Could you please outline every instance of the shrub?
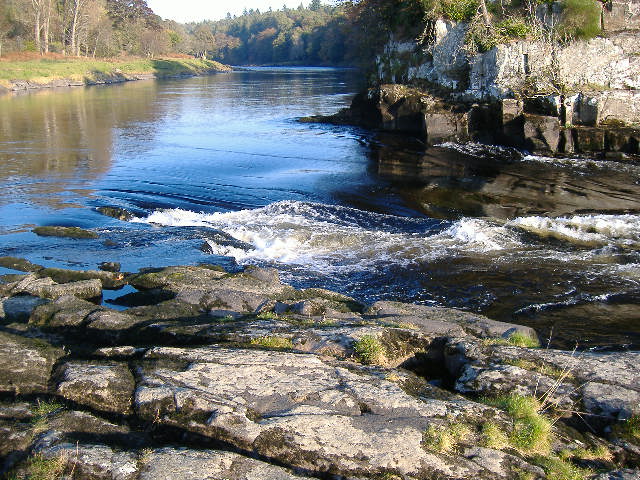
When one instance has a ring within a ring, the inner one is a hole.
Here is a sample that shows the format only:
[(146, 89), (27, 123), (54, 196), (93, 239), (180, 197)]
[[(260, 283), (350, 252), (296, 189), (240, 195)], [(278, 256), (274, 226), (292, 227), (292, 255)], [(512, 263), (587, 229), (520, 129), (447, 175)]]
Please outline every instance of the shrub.
[(365, 364), (380, 364), (384, 362), (386, 354), (385, 348), (375, 336), (371, 335), (365, 335), (355, 342), (353, 347), (355, 354), (359, 361)]
[(456, 22), (463, 22), (471, 20), (475, 15), (479, 6), (478, 0), (442, 0), (440, 6), (442, 15), (449, 19)]
[(601, 32), (601, 8), (600, 3), (592, 0), (564, 0), (563, 5), (563, 13), (560, 28), (560, 32), (568, 37), (586, 39), (593, 38)]

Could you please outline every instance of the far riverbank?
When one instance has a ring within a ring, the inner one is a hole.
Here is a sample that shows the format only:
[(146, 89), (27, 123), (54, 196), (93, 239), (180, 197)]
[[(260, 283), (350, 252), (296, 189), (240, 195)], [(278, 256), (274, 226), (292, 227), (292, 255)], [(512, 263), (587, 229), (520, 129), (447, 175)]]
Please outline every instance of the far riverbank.
[(130, 57), (124, 58), (94, 59), (48, 55), (22, 59), (0, 59), (0, 92), (62, 87), (107, 84), (147, 79), (202, 75), (232, 71), (231, 67), (212, 60), (189, 58), (146, 58)]

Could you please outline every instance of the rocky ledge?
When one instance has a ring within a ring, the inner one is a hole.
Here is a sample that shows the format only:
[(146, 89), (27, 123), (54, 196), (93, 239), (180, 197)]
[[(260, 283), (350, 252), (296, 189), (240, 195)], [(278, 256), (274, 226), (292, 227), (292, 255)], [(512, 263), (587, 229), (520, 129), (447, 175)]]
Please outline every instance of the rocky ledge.
[[(456, 310), (382, 301), (366, 306), (344, 295), (320, 289), (297, 290), (281, 282), (275, 270), (250, 267), (233, 274), (215, 266), (176, 266), (133, 273), (47, 269), (21, 259), (3, 257), (0, 265), (25, 272), (1, 277), (0, 290), (0, 418), (2, 471), (11, 478), (128, 479), (330, 479), (631, 479), (640, 476), (640, 355), (634, 352), (583, 353), (537, 348), (537, 336), (531, 329)], [(128, 293), (114, 301), (118, 308), (108, 308), (100, 302), (103, 290), (126, 286)]]

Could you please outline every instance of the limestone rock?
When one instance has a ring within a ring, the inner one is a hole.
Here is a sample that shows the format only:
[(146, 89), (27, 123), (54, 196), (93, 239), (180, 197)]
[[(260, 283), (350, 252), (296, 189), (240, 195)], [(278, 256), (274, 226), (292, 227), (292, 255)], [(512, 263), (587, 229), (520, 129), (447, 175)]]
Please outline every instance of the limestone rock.
[(506, 338), (514, 333), (518, 332), (533, 338), (537, 338), (535, 331), (529, 327), (496, 321), (483, 316), (448, 308), (430, 307), (426, 306), (387, 301), (380, 301), (373, 304), (366, 313), (382, 318), (394, 316), (399, 317), (403, 316), (410, 317), (409, 322), (427, 326), (433, 322), (443, 322), (460, 326), (465, 330), (480, 337), (501, 337)]
[(6, 322), (27, 322), (34, 310), (39, 306), (49, 303), (49, 300), (29, 295), (19, 295), (0, 300), (0, 319), (2, 319)]
[(53, 328), (62, 327), (77, 327), (83, 324), (87, 316), (92, 312), (100, 308), (92, 303), (73, 296), (62, 296), (49, 303), (41, 305), (34, 310), (30, 318), (29, 323), (33, 325)]
[(286, 469), (243, 456), (236, 453), (210, 450), (194, 450), (170, 448), (155, 449), (143, 456), (139, 480), (205, 480), (213, 478), (223, 478), (229, 480), (301, 480), (314, 477), (300, 477)]
[[(409, 477), (424, 477), (427, 473), (462, 477), (491, 478), (485, 469), (460, 457), (441, 456), (425, 451), (421, 445), (424, 429), (437, 418), (480, 415), (486, 407), (463, 401), (421, 401), (408, 395), (394, 383), (369, 375), (359, 375), (344, 368), (326, 364), (313, 355), (227, 349), (210, 347), (193, 349), (171, 348), (154, 348), (146, 356), (155, 362), (143, 365), (141, 383), (136, 392), (136, 410), (145, 419), (186, 429), (224, 441), (299, 468), (339, 475), (372, 476), (390, 472)], [(178, 360), (185, 366), (176, 369)]]
[(51, 447), (42, 449), (38, 452), (46, 459), (59, 461), (66, 465), (65, 471), (74, 471), (74, 477), (89, 480), (137, 480), (138, 474), (137, 455), (133, 452), (117, 450), (107, 445), (61, 443)]
[(98, 279), (101, 283), (103, 288), (114, 289), (120, 288), (126, 284), (123, 274), (115, 272), (101, 271), (80, 271), (52, 268), (44, 268), (38, 272), (38, 276), (51, 278), (55, 283), (64, 284), (85, 280)]
[(49, 381), (53, 366), (65, 353), (62, 349), (54, 347), (42, 340), (21, 337), (0, 331), (0, 392), (16, 394), (45, 393), (49, 388)]
[(99, 362), (90, 362), (66, 362), (62, 367), (57, 392), (60, 396), (96, 410), (126, 415), (130, 413), (132, 397), (135, 385), (133, 377), (126, 364)]

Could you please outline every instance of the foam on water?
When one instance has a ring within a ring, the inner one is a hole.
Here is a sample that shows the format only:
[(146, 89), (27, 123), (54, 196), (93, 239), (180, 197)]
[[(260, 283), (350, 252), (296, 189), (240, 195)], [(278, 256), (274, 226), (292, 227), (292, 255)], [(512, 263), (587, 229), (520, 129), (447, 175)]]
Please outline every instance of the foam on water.
[[(537, 216), (521, 217), (504, 223), (478, 218), (465, 218), (451, 222), (401, 217), (368, 212), (346, 207), (294, 201), (282, 201), (261, 208), (228, 212), (206, 213), (176, 209), (156, 211), (145, 218), (137, 218), (132, 221), (166, 226), (192, 226), (207, 227), (226, 233), (248, 246), (216, 243), (213, 237), (207, 240), (210, 252), (217, 255), (233, 257), (240, 264), (262, 261), (305, 266), (320, 272), (369, 270), (385, 264), (404, 265), (416, 265), (439, 259), (472, 255), (493, 255), (500, 261), (526, 256), (574, 261), (601, 257), (605, 247), (622, 248), (626, 251), (640, 247), (640, 215), (579, 215), (563, 218), (550, 218)], [(543, 244), (546, 237), (555, 237), (581, 247), (572, 252)], [(522, 231), (539, 236), (541, 240), (536, 246), (523, 240)], [(585, 252), (584, 245), (592, 247)]]
[(372, 268), (381, 263), (410, 264), (456, 254), (460, 250), (483, 253), (521, 246), (517, 234), (501, 225), (480, 219), (465, 219), (455, 222), (444, 222), (427, 219), (408, 218), (367, 212), (351, 208), (293, 201), (282, 201), (262, 208), (232, 212), (202, 213), (177, 209), (157, 211), (145, 218), (138, 218), (133, 221), (169, 226), (203, 226), (222, 231), (253, 247), (248, 249), (218, 244), (208, 239), (210, 250), (215, 254), (234, 257), (240, 263), (259, 260), (311, 266), (324, 271), (334, 269)]
[(596, 215), (576, 215), (568, 217), (551, 218), (539, 216), (520, 217), (510, 221), (508, 224), (543, 237), (552, 237), (578, 244), (597, 247), (612, 246), (635, 249), (640, 248), (640, 215), (612, 215), (598, 214)]

